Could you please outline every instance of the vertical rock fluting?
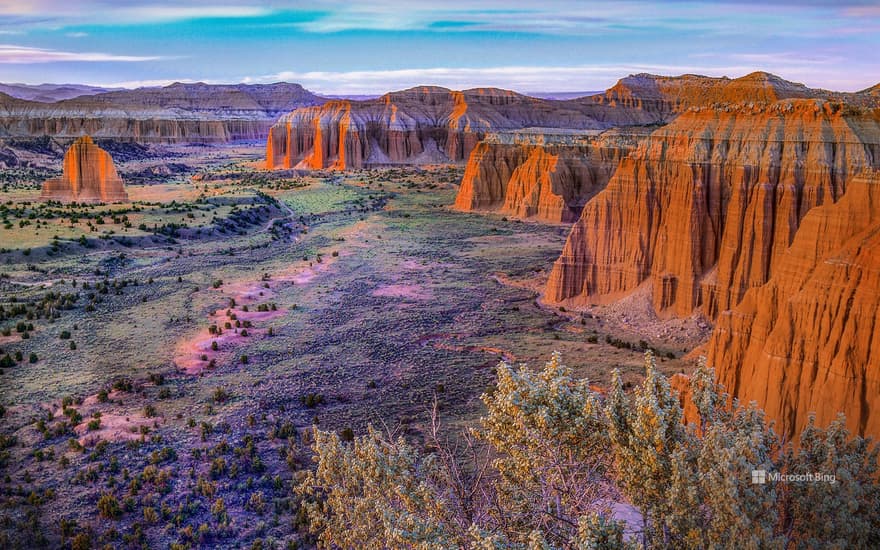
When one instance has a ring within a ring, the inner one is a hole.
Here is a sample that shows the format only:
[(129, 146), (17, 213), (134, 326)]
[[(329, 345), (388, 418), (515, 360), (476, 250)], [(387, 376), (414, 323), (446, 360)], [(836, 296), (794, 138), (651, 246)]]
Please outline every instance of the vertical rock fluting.
[(126, 202), (128, 197), (123, 184), (116, 171), (111, 155), (96, 145), (89, 136), (84, 136), (74, 141), (65, 154), (63, 162), (63, 174), (61, 178), (49, 179), (44, 182), (41, 194), (41, 200), (53, 200), (62, 202), (99, 203)]
[(422, 164), (465, 161), (486, 133), (534, 127), (583, 129), (597, 129), (611, 127), (612, 122), (599, 122), (593, 114), (614, 110), (594, 103), (544, 100), (496, 89), (481, 89), (454, 91), (436, 87), (421, 87), (387, 94), (377, 99), (362, 101), (336, 100), (317, 107), (300, 108), (281, 118), (271, 130), (271, 146), (267, 144), (267, 168), (355, 169), (370, 166), (397, 164)]
[(778, 423), (778, 430), (790, 437), (797, 436), (806, 425), (810, 413), (815, 413), (818, 425), (827, 425), (840, 412), (846, 413), (848, 430), (863, 435), (880, 436), (880, 176), (874, 174), (851, 179), (844, 195), (837, 203), (820, 206), (807, 213), (792, 244), (779, 258), (773, 274), (765, 285), (749, 290), (736, 308), (721, 313), (707, 348), (709, 363), (715, 367), (719, 380), (733, 396), (744, 402), (755, 401)]
[(580, 143), (543, 144), (539, 143), (501, 143), (490, 140), (479, 143), (471, 153), (454, 207), (463, 211), (493, 211), (520, 218), (533, 218), (550, 222), (573, 222), (577, 220), (584, 205), (587, 201), (604, 188), (621, 158), (632, 148), (620, 140), (597, 138), (582, 139)]
[(548, 279), (545, 298), (550, 302), (606, 303), (627, 294), (646, 282), (652, 286), (655, 311), (662, 316), (688, 316), (699, 308), (710, 318), (738, 303), (747, 289), (765, 284), (791, 240), (807, 210), (837, 199), (842, 194), (848, 177), (880, 162), (880, 117), (876, 112), (851, 109), (840, 104), (816, 100), (792, 100), (761, 106), (690, 110), (656, 132), (629, 157), (622, 160), (606, 189), (586, 205)]

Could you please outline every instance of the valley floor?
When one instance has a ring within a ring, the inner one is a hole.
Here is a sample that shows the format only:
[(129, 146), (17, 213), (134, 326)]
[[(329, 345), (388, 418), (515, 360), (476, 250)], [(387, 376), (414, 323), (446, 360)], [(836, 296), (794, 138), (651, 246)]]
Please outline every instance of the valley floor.
[(166, 546), (171, 543), (237, 546), (254, 541), (292, 541), (298, 538), (292, 482), (308, 463), (311, 426), (359, 435), (369, 423), (421, 441), (435, 397), (448, 423), (467, 423), (483, 410), (478, 396), (494, 382), (494, 367), (502, 358), (536, 367), (556, 349), (577, 372), (602, 386), (613, 368), (621, 368), (627, 381), (637, 382), (643, 370), (642, 346), (657, 348), (666, 373), (690, 368), (682, 357), (701, 337), (694, 325), (642, 330), (638, 316), (598, 309), (589, 315), (543, 308), (536, 290), (565, 242), (567, 227), (523, 222), (450, 210), (462, 172), (456, 167), (398, 168), (344, 173), (265, 172), (256, 168), (257, 148), (217, 148), (183, 154), (175, 163), (192, 165), (198, 176), (128, 189), (138, 211), (124, 204), (39, 218), (33, 185), (13, 185), (0, 194), (8, 223), (0, 232), (0, 302), (8, 314), (21, 304), (48, 314), (11, 313), (1, 324), (0, 348), (15, 362), (0, 373), (0, 475), (0, 546), (56, 545), (80, 535), (97, 544)]

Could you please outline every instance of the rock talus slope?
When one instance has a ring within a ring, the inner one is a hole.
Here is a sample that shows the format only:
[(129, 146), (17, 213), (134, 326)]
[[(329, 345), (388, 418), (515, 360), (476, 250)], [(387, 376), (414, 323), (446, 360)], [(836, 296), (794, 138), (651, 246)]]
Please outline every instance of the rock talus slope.
[(553, 269), (546, 288), (545, 299), (550, 302), (605, 303), (620, 298), (646, 282), (651, 285), (655, 311), (662, 316), (688, 316), (698, 309), (711, 318), (736, 305), (748, 289), (764, 284), (772, 274), (806, 214), (813, 207), (837, 200), (845, 191), (848, 177), (880, 164), (880, 116), (878, 112), (821, 100), (787, 100), (770, 104), (691, 109), (651, 135), (634, 153), (621, 161), (605, 190), (586, 205)]
[(52, 200), (67, 203), (73, 202), (82, 203), (104, 203), (125, 202), (129, 200), (123, 182), (117, 173), (110, 155), (95, 144), (88, 135), (75, 140), (64, 156), (62, 177), (44, 181), (40, 200)]
[(846, 413), (848, 430), (863, 435), (880, 436), (880, 175), (876, 173), (853, 178), (840, 201), (815, 208), (806, 215), (792, 245), (781, 255), (773, 274), (765, 285), (749, 290), (736, 308), (721, 313), (708, 346), (708, 359), (728, 391), (743, 402), (756, 401), (778, 424), (778, 431), (794, 437), (806, 426), (809, 413), (815, 413), (818, 426), (827, 425), (840, 412)]

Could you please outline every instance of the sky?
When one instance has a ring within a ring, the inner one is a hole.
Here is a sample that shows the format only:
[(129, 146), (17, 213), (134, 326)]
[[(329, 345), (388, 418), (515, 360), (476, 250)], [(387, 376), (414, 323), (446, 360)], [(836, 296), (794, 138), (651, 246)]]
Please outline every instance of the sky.
[(78, 83), (112, 87), (158, 86), (175, 82), (242, 83), (296, 82), (315, 92), (327, 94), (377, 94), (418, 85), (437, 85), (460, 89), (489, 85), (525, 92), (567, 92), (603, 90), (628, 74), (643, 72), (668, 75), (689, 73), (735, 77), (762, 70), (814, 87), (853, 92), (880, 83), (880, 1), (740, 0), (690, 2), (668, 1), (597, 2), (568, 0), (492, 1), (440, 0), (381, 0), (366, 2), (329, 0), (324, 2), (193, 0), (185, 3), (160, 0), (0, 0), (0, 83)]

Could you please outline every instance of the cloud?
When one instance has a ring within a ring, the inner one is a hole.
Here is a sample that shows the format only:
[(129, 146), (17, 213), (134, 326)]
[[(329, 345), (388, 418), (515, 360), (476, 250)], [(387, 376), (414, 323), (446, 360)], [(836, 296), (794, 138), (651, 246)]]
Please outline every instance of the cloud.
[[(553, 91), (557, 92), (593, 90), (606, 87), (627, 74), (643, 72), (652, 72), (668, 74), (679, 74), (690, 71), (693, 67), (633, 64), (629, 65), (554, 66), (545, 67), (523, 66), (504, 66), (481, 68), (464, 68), (442, 67), (368, 71), (286, 71), (245, 80), (253, 82), (293, 81), (318, 92), (363, 94), (378, 93), (421, 85), (435, 85), (458, 89), (481, 87), (499, 87), (525, 91)], [(732, 72), (744, 71), (744, 67), (731, 67)]]
[(247, 18), (263, 16), (269, 14), (271, 10), (255, 6), (171, 6), (145, 5), (116, 10), (117, 14), (126, 20), (160, 22), (165, 22), (196, 19), (219, 18)]
[(323, 71), (288, 71), (241, 79), (247, 83), (263, 83), (279, 81), (296, 82), (313, 91), (326, 94), (375, 94), (422, 85), (435, 85), (455, 89), (465, 89), (479, 87), (498, 87), (524, 92), (572, 92), (601, 90), (611, 86), (619, 79), (630, 74), (647, 73), (670, 75), (694, 73), (717, 77), (726, 76), (734, 78), (759, 70), (767, 70), (787, 79), (804, 83), (810, 86), (853, 91), (872, 85), (863, 75), (830, 71), (836, 60), (828, 57), (824, 62), (809, 61), (799, 64), (789, 63), (787, 55), (778, 55), (775, 64), (768, 63), (768, 58), (755, 58), (748, 54), (732, 54), (715, 65), (633, 64), (605, 64), (574, 66), (501, 66), (481, 68), (436, 67), (387, 70)]
[(272, 13), (271, 9), (257, 5), (228, 5), (220, 1), (199, 2), (195, 1), (184, 5), (165, 3), (161, 0), (125, 2), (125, 3), (106, 0), (85, 0), (81, 2), (71, 2), (67, 0), (31, 0), (24, 2), (13, 0), (0, 0), (0, 14), (18, 20), (23, 23), (50, 23), (54, 25), (76, 24), (86, 22), (96, 24), (119, 23), (159, 23), (210, 18), (246, 18), (263, 16)]
[(138, 56), (118, 55), (96, 52), (73, 52), (23, 46), (0, 44), (0, 64), (29, 64), (63, 62), (139, 62), (166, 59), (159, 56)]

